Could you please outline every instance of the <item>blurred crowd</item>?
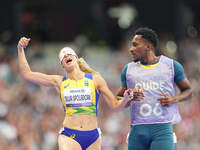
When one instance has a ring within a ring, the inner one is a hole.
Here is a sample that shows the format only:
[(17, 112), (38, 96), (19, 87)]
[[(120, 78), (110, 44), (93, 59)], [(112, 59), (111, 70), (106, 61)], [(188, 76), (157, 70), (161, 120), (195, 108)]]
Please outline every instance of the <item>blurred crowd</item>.
[[(16, 44), (2, 44), (0, 50), (0, 150), (57, 150), (57, 138), (59, 130), (62, 126), (62, 122), (64, 117), (64, 113), (59, 96), (54, 89), (38, 86), (25, 80), (20, 76), (18, 66)], [(183, 120), (174, 128), (179, 142), (176, 145), (176, 150), (198, 150), (200, 146), (200, 108), (200, 68), (198, 64), (200, 63), (200, 47), (198, 39), (188, 39), (177, 42), (170, 41), (169, 37), (163, 36), (161, 39), (161, 53), (180, 60), (191, 83), (193, 88), (194, 94), (191, 100), (179, 104), (179, 109)], [(124, 65), (130, 61), (128, 50), (128, 44), (125, 42), (120, 45), (117, 51), (105, 45), (93, 45), (87, 41), (84, 37), (79, 37), (72, 43), (69, 45), (75, 45), (78, 50), (79, 48), (79, 55), (83, 56), (89, 65), (96, 70), (103, 76), (114, 93), (120, 85), (120, 74)], [(126, 109), (120, 112), (112, 112), (101, 97), (99, 104), (99, 122), (102, 133), (102, 150), (126, 150), (127, 148), (126, 138), (129, 131), (129, 109)], [(59, 49), (65, 45), (53, 43), (42, 43), (34, 39), (26, 50), (27, 58), (32, 70), (49, 74), (63, 74), (62, 68), (60, 66), (57, 56)]]

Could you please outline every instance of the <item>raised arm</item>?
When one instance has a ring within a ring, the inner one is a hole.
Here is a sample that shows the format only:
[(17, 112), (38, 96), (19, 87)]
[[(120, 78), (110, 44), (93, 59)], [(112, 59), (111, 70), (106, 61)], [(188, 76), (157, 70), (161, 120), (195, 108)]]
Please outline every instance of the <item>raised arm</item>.
[(94, 79), (95, 85), (97, 89), (106, 101), (108, 104), (113, 110), (118, 111), (125, 107), (125, 105), (131, 100), (132, 94), (130, 90), (131, 95), (129, 97), (128, 93), (128, 89), (124, 94), (124, 98), (119, 99), (121, 100), (117, 100), (117, 98), (116, 98), (108, 87), (107, 84), (103, 78), (99, 75), (94, 75)]
[(18, 61), (19, 65), (20, 73), (24, 79), (28, 80), (39, 85), (43, 85), (43, 86), (59, 88), (59, 80), (60, 82), (62, 77), (57, 75), (47, 75), (42, 73), (36, 72), (32, 72), (27, 61), (26, 56), (25, 58), (24, 48), (26, 48), (29, 43), (30, 39), (23, 37), (19, 40), (18, 44), (17, 49), (18, 47)]

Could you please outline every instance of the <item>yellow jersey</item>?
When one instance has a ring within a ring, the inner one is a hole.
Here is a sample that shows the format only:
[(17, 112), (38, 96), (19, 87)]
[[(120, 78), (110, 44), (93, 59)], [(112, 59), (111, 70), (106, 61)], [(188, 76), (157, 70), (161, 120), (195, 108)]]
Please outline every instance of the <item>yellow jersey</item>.
[(97, 115), (98, 110), (98, 106), (99, 94), (95, 88), (93, 80), (92, 81), (93, 76), (90, 74), (85, 74), (84, 78), (77, 81), (73, 80), (71, 80), (68, 78), (67, 77), (63, 77), (61, 85), (61, 98), (64, 108), (65, 113), (66, 115), (79, 114), (95, 114)]

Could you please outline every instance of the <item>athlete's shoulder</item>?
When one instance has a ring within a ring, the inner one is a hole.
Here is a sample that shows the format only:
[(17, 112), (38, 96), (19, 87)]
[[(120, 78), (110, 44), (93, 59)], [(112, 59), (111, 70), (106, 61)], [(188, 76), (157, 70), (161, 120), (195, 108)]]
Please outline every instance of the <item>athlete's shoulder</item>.
[(57, 80), (61, 81), (59, 80), (64, 81), (68, 79), (68, 77), (66, 76), (59, 76), (58, 75)]
[(99, 74), (95, 74), (94, 76), (93, 74), (93, 82), (95, 86), (95, 88), (99, 90), (100, 89), (102, 88), (100, 87), (105, 87), (106, 83), (107, 84), (103, 77)]
[(161, 60), (165, 60), (170, 61), (168, 60), (172, 61), (174, 60), (174, 59), (164, 55), (162, 55), (160, 56)]
[(125, 64), (122, 70), (124, 70), (128, 68), (128, 64), (130, 63), (126, 64)]
[(184, 70), (183, 65), (178, 61), (174, 59), (172, 59), (173, 61), (174, 68), (176, 71), (176, 69), (180, 70)]
[(96, 81), (102, 80), (104, 78), (99, 74), (93, 74), (95, 75), (91, 75), (93, 76), (93, 80)]
[(87, 73), (85, 73), (85, 78), (92, 80), (94, 75)]
[(176, 82), (180, 82), (186, 78), (186, 76), (184, 70), (184, 69), (181, 63), (180, 64), (177, 60), (173, 60), (174, 72), (174, 81)]
[(161, 56), (163, 60), (167, 60), (170, 61), (168, 60), (172, 61), (175, 68), (179, 68), (183, 69), (183, 67), (181, 63), (180, 63), (176, 60), (172, 58), (162, 55), (163, 56)]
[(174, 59), (173, 60), (174, 65), (178, 66), (182, 66), (183, 67), (181, 63), (178, 61)]
[(133, 61), (128, 63), (124, 66), (128, 65), (126, 66), (130, 65), (134, 65), (139, 63)]
[(128, 62), (130, 63), (125, 64), (122, 70), (124, 71), (125, 69), (126, 71), (129, 66), (137, 64), (138, 63), (132, 62)]

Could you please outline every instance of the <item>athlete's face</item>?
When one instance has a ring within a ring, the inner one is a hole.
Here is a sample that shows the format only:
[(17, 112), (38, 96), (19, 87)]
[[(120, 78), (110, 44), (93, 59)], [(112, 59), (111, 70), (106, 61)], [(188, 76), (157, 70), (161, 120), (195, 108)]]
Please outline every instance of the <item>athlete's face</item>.
[(70, 55), (65, 55), (61, 63), (64, 69), (65, 67), (67, 70), (71, 70), (75, 65), (77, 61), (77, 57), (73, 55), (72, 55), (68, 54)]
[(142, 62), (146, 59), (147, 53), (147, 41), (143, 39), (141, 35), (135, 35), (132, 40), (131, 42), (131, 46), (129, 50), (131, 55), (132, 55), (132, 60), (135, 62), (141, 61)]

